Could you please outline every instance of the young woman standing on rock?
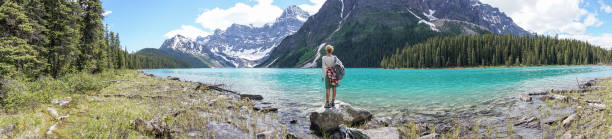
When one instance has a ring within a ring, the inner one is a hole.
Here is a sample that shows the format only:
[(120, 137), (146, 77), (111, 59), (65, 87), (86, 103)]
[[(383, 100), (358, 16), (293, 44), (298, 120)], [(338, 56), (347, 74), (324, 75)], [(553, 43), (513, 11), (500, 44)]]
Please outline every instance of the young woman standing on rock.
[[(334, 50), (333, 46), (327, 44), (326, 48), (326, 52), (327, 54), (321, 58), (322, 60), (322, 79), (325, 83), (326, 93), (326, 99), (325, 108), (329, 108), (334, 107), (334, 103), (336, 96), (336, 87), (338, 87), (340, 83), (339, 80), (336, 79), (335, 70), (333, 69), (337, 60), (336, 56), (332, 55), (333, 50)], [(333, 91), (332, 99), (331, 104), (329, 100), (330, 90), (331, 88)]]

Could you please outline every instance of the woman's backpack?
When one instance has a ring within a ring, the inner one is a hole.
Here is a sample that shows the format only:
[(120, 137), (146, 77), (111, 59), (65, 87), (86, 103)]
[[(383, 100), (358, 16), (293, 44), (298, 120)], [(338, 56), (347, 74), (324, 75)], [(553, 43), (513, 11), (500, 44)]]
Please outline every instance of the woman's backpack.
[(341, 61), (335, 56), (333, 57), (335, 58), (334, 61), (335, 61), (334, 68), (336, 75), (336, 79), (338, 80), (342, 80), (344, 75), (345, 75), (345, 68)]

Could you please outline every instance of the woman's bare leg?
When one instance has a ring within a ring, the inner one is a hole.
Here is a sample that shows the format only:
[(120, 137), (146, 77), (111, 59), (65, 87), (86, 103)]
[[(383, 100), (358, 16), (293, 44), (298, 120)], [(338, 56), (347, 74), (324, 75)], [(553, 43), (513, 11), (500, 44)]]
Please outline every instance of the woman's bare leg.
[[(328, 88), (326, 88), (326, 102), (329, 102), (330, 89)], [(335, 89), (334, 88), (334, 90), (335, 90)]]
[(335, 100), (336, 96), (336, 87), (333, 87), (333, 93), (332, 100)]

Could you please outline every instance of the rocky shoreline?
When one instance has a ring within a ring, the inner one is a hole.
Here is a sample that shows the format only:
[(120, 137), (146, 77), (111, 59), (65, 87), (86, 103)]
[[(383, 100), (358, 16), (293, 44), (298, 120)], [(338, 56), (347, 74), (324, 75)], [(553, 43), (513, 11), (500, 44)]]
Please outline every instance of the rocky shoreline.
[[(415, 112), (394, 117), (374, 117), (372, 113), (364, 109), (353, 107), (349, 104), (338, 101), (336, 107), (329, 109), (319, 108), (304, 116), (300, 111), (285, 110), (279, 111), (278, 105), (265, 101), (261, 95), (243, 94), (222, 88), (222, 85), (207, 85), (199, 82), (197, 88), (208, 88), (221, 92), (227, 97), (234, 100), (249, 99), (254, 110), (269, 113), (280, 113), (281, 117), (277, 119), (276, 123), (289, 126), (287, 138), (293, 137), (297, 134), (301, 135), (300, 138), (347, 138), (416, 138), (483, 137), (542, 138), (562, 136), (582, 136), (560, 128), (568, 127), (577, 119), (584, 116), (583, 112), (594, 113), (601, 111), (607, 107), (599, 100), (584, 99), (567, 94), (576, 94), (580, 96), (589, 96), (601, 86), (596, 85), (603, 80), (595, 79), (580, 85), (580, 90), (552, 90), (544, 92), (535, 92), (527, 93), (502, 101), (489, 101), (479, 105), (461, 109), (453, 112), (437, 112), (421, 113)], [(266, 131), (256, 134), (257, 138), (266, 137)], [(166, 77), (171, 80), (181, 80), (175, 77)], [(218, 131), (223, 133), (228, 131)], [(417, 115), (426, 115), (420, 117)]]

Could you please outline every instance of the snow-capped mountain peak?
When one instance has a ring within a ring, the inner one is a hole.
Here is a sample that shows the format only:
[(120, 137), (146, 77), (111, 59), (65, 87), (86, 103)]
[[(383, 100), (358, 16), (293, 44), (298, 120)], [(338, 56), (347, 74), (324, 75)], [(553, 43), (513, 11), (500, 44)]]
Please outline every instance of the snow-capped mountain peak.
[(298, 31), (310, 15), (305, 11), (294, 5), (285, 9), (282, 15), (275, 20), (275, 22), (266, 24), (262, 27), (256, 27), (248, 25), (233, 24), (225, 30), (216, 29), (212, 35), (204, 37), (199, 37), (194, 41), (190, 40), (183, 36), (178, 35), (165, 41), (161, 49), (168, 48), (190, 54), (199, 54), (204, 55), (222, 64), (210, 66), (213, 67), (253, 67), (259, 64), (268, 58), (270, 52), (286, 37)]

